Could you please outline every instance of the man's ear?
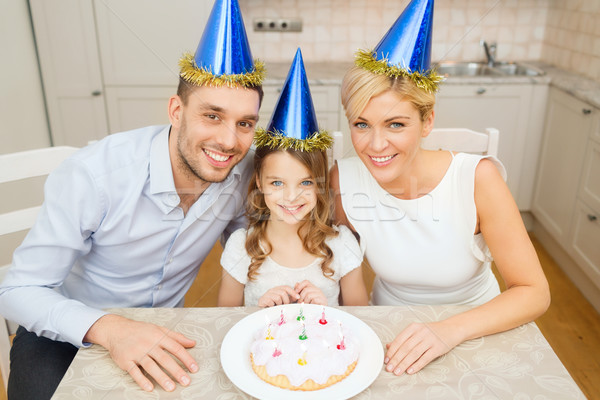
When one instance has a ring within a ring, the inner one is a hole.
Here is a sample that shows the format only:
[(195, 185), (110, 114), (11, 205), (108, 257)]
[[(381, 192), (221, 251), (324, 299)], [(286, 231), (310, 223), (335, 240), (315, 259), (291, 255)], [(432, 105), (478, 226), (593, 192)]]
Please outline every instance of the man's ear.
[(170, 97), (168, 105), (168, 114), (169, 120), (172, 126), (176, 128), (180, 128), (183, 109), (183, 102), (179, 95), (174, 95)]

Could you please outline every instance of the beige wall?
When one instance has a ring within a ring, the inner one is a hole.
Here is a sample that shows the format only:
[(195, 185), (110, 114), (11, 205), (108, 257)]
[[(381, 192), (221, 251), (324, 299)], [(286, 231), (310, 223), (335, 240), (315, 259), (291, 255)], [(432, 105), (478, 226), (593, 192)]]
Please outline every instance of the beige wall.
[[(306, 61), (350, 61), (357, 48), (373, 48), (408, 4), (408, 0), (240, 0), (254, 55), (268, 61), (288, 61), (293, 55), (298, 44), (302, 42), (302, 50)], [(498, 56), (503, 59), (538, 60), (541, 55), (549, 0), (437, 0), (435, 4), (432, 60), (483, 60), (484, 54), (480, 39), (498, 42)], [(255, 17), (298, 17), (302, 18), (304, 26), (303, 33), (291, 33), (253, 32), (251, 26)]]
[[(480, 39), (498, 43), (498, 59), (503, 60), (543, 60), (600, 81), (600, 26), (597, 22), (600, 18), (600, 0), (435, 0), (432, 60), (480, 60), (485, 58)], [(290, 61), (298, 44), (302, 42), (302, 51), (306, 61), (351, 61), (357, 48), (369, 49), (375, 46), (407, 4), (409, 0), (240, 0), (254, 56), (267, 61)], [(302, 33), (291, 33), (253, 32), (251, 25), (255, 17), (302, 17), (304, 28)]]

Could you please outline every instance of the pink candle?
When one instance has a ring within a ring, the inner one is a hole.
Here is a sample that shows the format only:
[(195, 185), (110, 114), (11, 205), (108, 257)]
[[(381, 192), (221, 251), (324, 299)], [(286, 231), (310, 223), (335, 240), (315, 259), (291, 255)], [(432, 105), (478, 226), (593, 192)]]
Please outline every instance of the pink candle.
[(320, 321), (319, 319), (319, 323), (323, 325), (327, 324), (327, 321), (325, 317), (325, 310), (323, 306), (322, 311), (322, 315)]
[(275, 357), (277, 357), (281, 355), (283, 353), (278, 349), (277, 344), (278, 343), (274, 342), (274, 346), (275, 348), (272, 356)]
[(340, 342), (337, 346), (337, 349), (340, 350), (345, 350), (344, 335), (343, 337), (342, 329), (342, 325), (340, 321), (338, 321), (339, 325), (339, 330)]
[(280, 319), (278, 323), (279, 326), (283, 325), (285, 322), (283, 310), (282, 308), (280, 315)]

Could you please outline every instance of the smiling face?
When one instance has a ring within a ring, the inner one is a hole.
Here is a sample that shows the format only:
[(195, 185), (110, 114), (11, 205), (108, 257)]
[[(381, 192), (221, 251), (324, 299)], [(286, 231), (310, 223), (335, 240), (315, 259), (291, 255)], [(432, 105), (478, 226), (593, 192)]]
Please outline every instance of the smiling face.
[(306, 218), (317, 204), (317, 185), (314, 178), (308, 168), (296, 158), (284, 151), (278, 151), (267, 155), (263, 161), (261, 170), (256, 182), (263, 194), (265, 203), (270, 211), (270, 221), (274, 223), (282, 222), (291, 225), (295, 225)]
[(213, 87), (203, 86), (195, 89), (188, 97), (186, 103), (178, 96), (172, 96), (169, 105), (169, 115), (172, 126), (169, 142), (170, 152), (176, 187), (188, 187), (198, 182), (221, 182), (227, 177), (233, 167), (242, 160), (247, 153), (253, 140), (254, 128), (258, 120), (259, 102), (259, 95), (257, 91), (241, 87)]
[(410, 176), (413, 164), (420, 151), (421, 138), (427, 136), (433, 127), (433, 113), (422, 122), (418, 109), (411, 102), (404, 100), (394, 92), (388, 90), (370, 99), (363, 110), (350, 125), (352, 141), (357, 154), (375, 179), (381, 184), (388, 184), (400, 177)]

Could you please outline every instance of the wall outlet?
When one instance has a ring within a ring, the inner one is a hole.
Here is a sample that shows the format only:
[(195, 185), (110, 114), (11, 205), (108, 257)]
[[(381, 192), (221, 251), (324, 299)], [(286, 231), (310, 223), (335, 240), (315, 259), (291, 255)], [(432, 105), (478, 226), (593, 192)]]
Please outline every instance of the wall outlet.
[(261, 32), (302, 32), (302, 18), (254, 18), (253, 23), (254, 31)]

